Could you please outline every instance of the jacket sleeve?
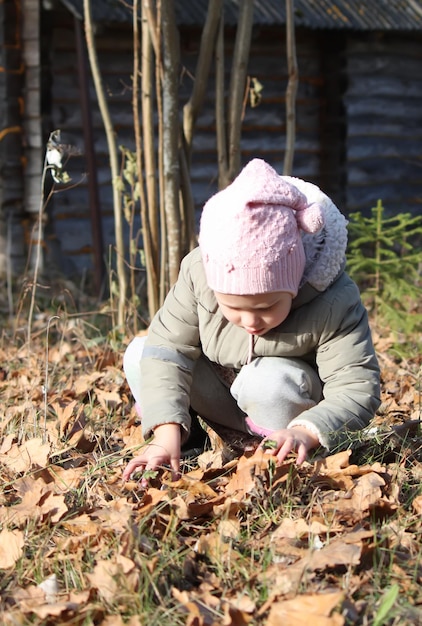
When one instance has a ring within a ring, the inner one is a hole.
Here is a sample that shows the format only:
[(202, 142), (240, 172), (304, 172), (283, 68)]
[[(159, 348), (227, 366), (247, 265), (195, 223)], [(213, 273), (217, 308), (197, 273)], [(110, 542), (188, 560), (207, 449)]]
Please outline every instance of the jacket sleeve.
[(355, 284), (351, 280), (343, 290), (338, 291), (329, 308), (329, 312), (324, 322), (316, 352), (316, 361), (318, 372), (323, 384), (323, 399), (314, 407), (302, 413), (290, 423), (289, 427), (300, 424), (308, 427), (319, 436), (321, 444), (330, 450), (347, 443), (348, 433), (366, 427), (375, 414), (380, 402), (380, 371), (373, 344), (366, 310), (361, 302), (358, 290)]
[(178, 280), (168, 294), (164, 303), (151, 322), (141, 361), (141, 409), (143, 433), (145, 438), (150, 437), (155, 427), (167, 423), (176, 423), (182, 426), (182, 442), (186, 439), (189, 433), (190, 425), (189, 409), (193, 367), (200, 354), (197, 303), (190, 271), (192, 256), (188, 255), (182, 262)]

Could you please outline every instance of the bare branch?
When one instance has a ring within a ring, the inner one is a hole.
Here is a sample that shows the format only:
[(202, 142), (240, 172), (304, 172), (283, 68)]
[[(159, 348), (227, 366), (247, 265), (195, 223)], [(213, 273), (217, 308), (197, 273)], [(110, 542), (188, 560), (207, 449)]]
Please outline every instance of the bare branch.
[(183, 130), (188, 159), (190, 159), (194, 129), (196, 120), (201, 109), (205, 96), (217, 31), (220, 21), (223, 4), (223, 0), (210, 0), (209, 3), (206, 21), (202, 33), (199, 53), (191, 97), (184, 107), (183, 112)]
[(173, 0), (162, 0), (163, 65), (163, 82), (162, 86), (163, 94), (163, 155), (164, 201), (167, 230), (167, 244), (170, 287), (177, 279), (181, 257), (181, 226), (179, 202), (180, 177), (178, 152), (179, 148), (178, 141), (179, 137), (178, 92), (179, 59), (180, 55)]
[(296, 53), (295, 36), (293, 0), (286, 0), (286, 31), (287, 51), (288, 73), (288, 83), (286, 93), (286, 143), (284, 164), (283, 171), (283, 175), (291, 175), (293, 168), (294, 151), (295, 147), (296, 121), (295, 107), (298, 84), (298, 69)]
[(229, 163), (229, 179), (231, 180), (238, 174), (240, 167), (240, 146), (242, 115), (242, 110), (244, 91), (247, 75), (247, 67), (250, 49), (253, 21), (253, 14), (254, 0), (243, 0), (239, 5), (239, 14), (235, 45), (229, 90), (228, 121), (228, 141)]
[(91, 4), (90, 0), (84, 0), (84, 18), (87, 47), (91, 70), (99, 106), (105, 130), (108, 146), (112, 181), (114, 218), (116, 245), (116, 262), (119, 287), (118, 318), (117, 322), (120, 329), (124, 324), (124, 315), (127, 286), (125, 266), (123, 229), (121, 203), (121, 195), (117, 185), (119, 174), (117, 151), (115, 135), (101, 79), (93, 34), (91, 8)]
[(225, 75), (224, 52), (224, 22), (223, 17), (221, 17), (216, 46), (216, 83), (215, 90), (216, 94), (215, 99), (216, 133), (217, 145), (218, 167), (218, 182), (219, 189), (226, 187), (229, 181), (227, 180), (228, 162), (226, 135), (225, 108), (225, 90), (224, 81)]

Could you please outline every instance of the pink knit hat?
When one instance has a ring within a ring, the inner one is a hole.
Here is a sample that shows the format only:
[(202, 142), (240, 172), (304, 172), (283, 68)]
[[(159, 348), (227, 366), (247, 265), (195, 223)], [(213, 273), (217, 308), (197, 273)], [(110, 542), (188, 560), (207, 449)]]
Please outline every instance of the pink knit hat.
[(280, 291), (288, 292), (296, 296), (305, 266), (305, 254), (299, 229), (314, 233), (321, 229), (324, 223), (320, 206), (314, 203), (308, 206), (307, 197), (292, 184), (283, 179), (271, 166), (261, 159), (252, 159), (230, 185), (210, 198), (204, 206), (200, 224), (199, 243), (209, 287), (217, 292), (236, 295), (249, 295)]

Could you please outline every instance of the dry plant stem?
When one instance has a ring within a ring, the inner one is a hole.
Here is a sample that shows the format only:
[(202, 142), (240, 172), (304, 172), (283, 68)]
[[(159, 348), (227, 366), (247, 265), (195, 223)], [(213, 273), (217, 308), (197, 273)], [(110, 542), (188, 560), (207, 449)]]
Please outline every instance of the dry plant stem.
[(48, 401), (49, 379), (48, 363), (49, 349), (49, 333), (51, 322), (56, 319), (60, 319), (60, 316), (53, 316), (49, 318), (46, 331), (46, 343), (45, 366), (45, 377), (43, 389), (44, 405), (44, 413), (43, 436), (43, 444), (46, 440), (47, 426), (47, 407)]
[(118, 317), (117, 321), (119, 328), (123, 328), (124, 324), (126, 291), (127, 291), (127, 285), (124, 258), (125, 260), (121, 201), (121, 197), (117, 182), (119, 179), (119, 173), (116, 142), (110, 114), (102, 84), (94, 41), (92, 24), (91, 5), (90, 0), (84, 0), (84, 17), (86, 41), (91, 70), (99, 106), (106, 134), (109, 153), (110, 165), (112, 180), (116, 246), (116, 260), (119, 289), (118, 310)]
[(32, 319), (35, 306), (35, 299), (38, 276), (41, 260), (41, 244), (42, 222), (45, 207), (50, 199), (53, 192), (54, 185), (48, 196), (46, 201), (44, 203), (44, 190), (46, 174), (48, 169), (47, 160), (47, 156), (45, 155), (41, 181), (41, 197), (38, 216), (37, 229), (38, 229), (36, 245), (36, 254), (31, 295), (30, 307), (28, 315), (27, 336), (27, 340), (28, 358), (31, 350)]
[(115, 311), (113, 299), (114, 296), (113, 291), (113, 279), (112, 260), (112, 249), (109, 245), (109, 252), (108, 263), (110, 270), (108, 273), (109, 286), (110, 302), (110, 310), (112, 321), (112, 327), (114, 328), (116, 325), (115, 315)]
[(293, 0), (286, 0), (286, 29), (287, 51), (288, 73), (289, 78), (286, 93), (286, 145), (283, 172), (284, 175), (292, 175), (293, 163), (294, 156), (296, 123), (295, 108), (296, 97), (298, 85), (298, 69), (295, 40), (294, 13)]
[(375, 290), (376, 294), (380, 295), (380, 286), (381, 282), (380, 269), (382, 260), (381, 249), (382, 226), (383, 208), (382, 203), (378, 201), (376, 208), (376, 231), (375, 254), (376, 267), (375, 280)]
[(8, 309), (8, 313), (10, 320), (13, 316), (14, 309), (13, 304), (12, 274), (11, 260), (12, 244), (12, 236), (11, 227), (12, 217), (11, 213), (9, 213), (7, 225), (7, 240), (6, 263), (6, 275), (7, 289)]
[[(131, 201), (127, 204), (125, 212), (129, 230), (128, 236), (129, 242), (129, 281), (130, 291), (129, 300), (133, 307), (135, 307), (136, 299), (135, 264), (136, 266), (137, 249), (138, 239), (135, 235), (135, 217), (136, 203), (135, 199), (136, 189), (136, 181), (130, 185), (131, 189)], [(123, 152), (123, 160), (125, 167), (130, 158), (128, 153)], [(135, 335), (137, 332), (137, 316), (134, 314), (134, 326), (133, 331)], [(128, 214), (126, 214), (126, 210), (128, 210)]]
[(247, 104), (249, 99), (250, 88), (251, 80), (249, 76), (247, 76), (246, 79), (244, 94), (242, 105), (241, 120), (243, 121), (245, 116)]

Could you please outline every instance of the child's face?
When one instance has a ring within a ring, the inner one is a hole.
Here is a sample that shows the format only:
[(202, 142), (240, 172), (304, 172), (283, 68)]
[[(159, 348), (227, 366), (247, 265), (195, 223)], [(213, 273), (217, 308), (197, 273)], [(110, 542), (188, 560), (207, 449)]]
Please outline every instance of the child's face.
[(285, 292), (276, 292), (263, 294), (249, 295), (231, 295), (214, 292), (221, 311), (225, 318), (230, 322), (245, 329), (248, 333), (256, 335), (263, 335), (283, 322), (290, 312), (292, 300), (292, 295)]

